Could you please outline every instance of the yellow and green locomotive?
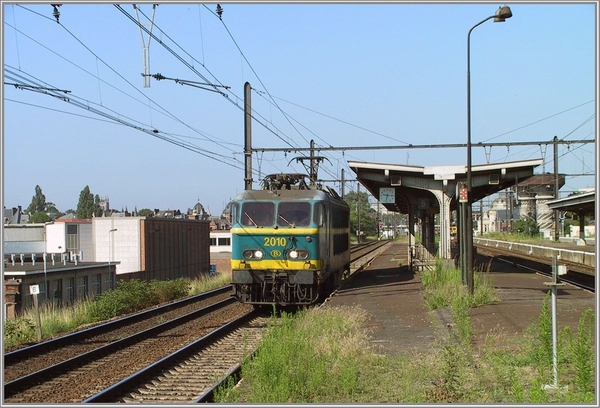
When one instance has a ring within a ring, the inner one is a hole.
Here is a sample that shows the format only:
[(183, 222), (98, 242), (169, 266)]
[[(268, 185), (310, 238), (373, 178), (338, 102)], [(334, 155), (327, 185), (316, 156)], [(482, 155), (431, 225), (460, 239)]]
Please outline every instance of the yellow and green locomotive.
[(349, 206), (334, 190), (327, 187), (308, 184), (306, 175), (282, 173), (267, 176), (263, 181), (263, 188), (259, 190), (245, 190), (231, 202), (232, 230), (232, 255), (231, 260), (234, 295), (240, 302), (257, 305), (309, 305), (325, 299), (339, 284), (344, 273), (349, 272), (350, 256), (349, 233)]

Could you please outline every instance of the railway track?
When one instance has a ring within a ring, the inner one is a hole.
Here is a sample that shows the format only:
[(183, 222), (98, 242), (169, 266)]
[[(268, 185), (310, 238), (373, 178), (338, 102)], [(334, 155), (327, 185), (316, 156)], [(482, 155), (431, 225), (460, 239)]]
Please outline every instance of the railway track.
[(211, 332), (194, 342), (134, 374), (120, 382), (83, 401), (85, 403), (151, 403), (172, 404), (202, 402), (213, 398), (215, 387), (241, 366), (241, 362), (255, 351), (267, 327), (268, 317), (259, 315), (253, 311)]
[(352, 246), (351, 250), (350, 269), (350, 276), (366, 266), (372, 260), (387, 248), (391, 243), (391, 241), (373, 241), (359, 244)]
[[(228, 286), (217, 290), (96, 326), (5, 354), (5, 367), (4, 402), (9, 403), (79, 403), (83, 402), (160, 403), (204, 402), (212, 401), (216, 387), (229, 378), (239, 376), (241, 362), (254, 353), (267, 327), (267, 317), (252, 310), (251, 306), (237, 303), (230, 295), (232, 287)], [(351, 253), (351, 273), (357, 272), (388, 246), (385, 240), (353, 246)]]
[(237, 303), (234, 298), (229, 297), (200, 309), (156, 325), (150, 328), (100, 346), (34, 372), (4, 383), (4, 403), (78, 403), (124, 379), (131, 375), (195, 341), (212, 330), (248, 313), (250, 307)]
[[(540, 274), (552, 278), (553, 274), (552, 267), (552, 259), (530, 258), (525, 258), (514, 254), (502, 249), (483, 246), (477, 246), (477, 251), (478, 255), (487, 256), (502, 262)], [(595, 293), (595, 274), (587, 268), (584, 272), (569, 269), (568, 274), (559, 276), (558, 280)]]
[(4, 353), (4, 376), (5, 382), (27, 375), (45, 367), (56, 364), (115, 341), (150, 328), (156, 326), (157, 322), (170, 320), (207, 306), (213, 303), (230, 297), (231, 286), (221, 288), (190, 297), (177, 301), (94, 326), (52, 339)]
[[(473, 243), (478, 251), (484, 251), (490, 254), (510, 256), (511, 257), (521, 259), (525, 262), (534, 261), (541, 264), (550, 265), (552, 264), (552, 258), (549, 256), (542, 256), (531, 253), (524, 253), (517, 251), (511, 251), (501, 247), (495, 247), (491, 245)], [(567, 266), (569, 270), (581, 274), (585, 274), (594, 276), (596, 273), (595, 265), (593, 266), (588, 265), (571, 261), (564, 256), (560, 258), (559, 262)], [(570, 252), (566, 248), (564, 252)], [(574, 251), (577, 252), (583, 253), (583, 251)]]

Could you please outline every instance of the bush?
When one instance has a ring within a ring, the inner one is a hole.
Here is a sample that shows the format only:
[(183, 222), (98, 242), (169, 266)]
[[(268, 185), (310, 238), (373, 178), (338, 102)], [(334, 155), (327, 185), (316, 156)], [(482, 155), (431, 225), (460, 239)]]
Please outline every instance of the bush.
[(190, 293), (191, 287), (191, 283), (190, 279), (184, 278), (178, 278), (178, 279), (167, 281), (155, 281), (151, 282), (150, 287), (151, 292), (156, 296), (158, 303), (162, 303), (178, 299), (186, 296)]
[(128, 314), (166, 302), (175, 300), (189, 295), (191, 284), (190, 279), (180, 278), (174, 280), (145, 282), (140, 280), (120, 281), (116, 290), (107, 291), (102, 294), (92, 302), (87, 309), (89, 321), (94, 322), (110, 319), (122, 315)]
[(36, 340), (36, 328), (34, 324), (31, 320), (17, 317), (6, 321), (4, 325), (4, 337), (5, 345), (9, 346), (21, 344)]

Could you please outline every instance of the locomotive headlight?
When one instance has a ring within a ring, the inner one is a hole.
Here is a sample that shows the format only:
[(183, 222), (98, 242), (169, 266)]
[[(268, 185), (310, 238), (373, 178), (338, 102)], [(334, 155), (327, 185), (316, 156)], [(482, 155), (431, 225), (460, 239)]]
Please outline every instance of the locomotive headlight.
[(264, 254), (263, 253), (261, 250), (254, 250), (246, 249), (248, 250), (244, 250), (242, 256), (246, 259), (262, 259)]
[(304, 260), (308, 259), (309, 257), (309, 252), (304, 250), (299, 250), (298, 253), (298, 258)]
[(309, 254), (308, 251), (302, 250), (292, 250), (288, 252), (288, 255), (289, 259), (295, 260), (297, 259), (304, 260), (309, 258)]

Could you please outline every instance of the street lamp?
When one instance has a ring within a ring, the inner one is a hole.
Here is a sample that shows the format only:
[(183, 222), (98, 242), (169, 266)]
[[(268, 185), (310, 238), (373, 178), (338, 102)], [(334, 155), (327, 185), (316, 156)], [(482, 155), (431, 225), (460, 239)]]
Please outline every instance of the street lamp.
[(111, 256), (112, 242), (111, 237), (112, 239), (111, 233), (117, 231), (117, 230), (115, 227), (114, 229), (110, 229), (108, 232), (109, 236), (109, 258), (108, 265), (109, 279), (111, 283), (111, 288), (111, 289), (115, 289), (112, 287), (113, 285), (113, 281), (111, 271)]
[[(48, 295), (49, 287), (48, 289), (47, 270), (47, 254), (46, 247), (43, 254), (44, 278), (44, 284), (45, 288), (44, 288), (46, 300), (46, 304), (48, 301)], [(46, 243), (43, 244), (46, 246)]]
[(470, 89), (470, 36), (473, 29), (485, 22), (493, 18), (495, 22), (504, 22), (506, 18), (512, 17), (512, 13), (509, 7), (505, 6), (499, 7), (495, 14), (484, 19), (475, 25), (469, 30), (467, 38), (467, 200), (463, 203), (463, 211), (466, 211), (466, 217), (462, 218), (466, 221), (466, 228), (464, 228), (465, 236), (463, 242), (466, 248), (461, 253), (466, 254), (466, 274), (465, 274), (470, 293), (473, 294), (474, 290), (473, 279), (473, 247), (472, 208), (472, 173), (471, 150), (471, 112)]

